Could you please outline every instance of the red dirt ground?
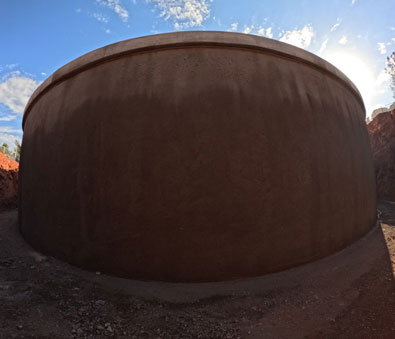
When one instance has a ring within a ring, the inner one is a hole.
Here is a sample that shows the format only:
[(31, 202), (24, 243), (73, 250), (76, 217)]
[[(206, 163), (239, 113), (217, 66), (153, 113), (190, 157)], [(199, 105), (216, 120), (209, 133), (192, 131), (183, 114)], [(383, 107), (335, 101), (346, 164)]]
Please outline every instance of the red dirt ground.
[(0, 213), (0, 338), (31, 338), (54, 339), (72, 338), (179, 339), (333, 339), (395, 339), (395, 203), (381, 202), (378, 207), (379, 224), (361, 239), (338, 253), (318, 261), (281, 272), (251, 279), (213, 283), (185, 284), (134, 281), (107, 276), (98, 272), (87, 272), (36, 252), (21, 237), (18, 231), (16, 210)]

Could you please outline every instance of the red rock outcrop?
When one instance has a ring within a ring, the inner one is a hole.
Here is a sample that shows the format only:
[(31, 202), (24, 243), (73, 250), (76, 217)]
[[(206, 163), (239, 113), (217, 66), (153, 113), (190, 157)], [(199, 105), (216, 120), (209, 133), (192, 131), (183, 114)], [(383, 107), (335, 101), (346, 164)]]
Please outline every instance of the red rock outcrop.
[(0, 210), (15, 208), (17, 205), (18, 177), (19, 167), (19, 163), (7, 157), (7, 156), (0, 152)]
[(386, 200), (395, 201), (395, 110), (378, 114), (368, 125), (368, 129), (370, 137), (372, 150), (374, 161), (377, 186), (377, 195), (379, 199)]

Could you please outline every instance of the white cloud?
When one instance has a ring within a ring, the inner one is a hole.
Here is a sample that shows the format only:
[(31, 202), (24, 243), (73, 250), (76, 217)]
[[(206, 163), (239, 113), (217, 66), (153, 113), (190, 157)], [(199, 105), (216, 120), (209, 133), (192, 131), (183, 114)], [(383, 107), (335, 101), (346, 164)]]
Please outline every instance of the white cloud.
[(354, 5), (357, 1), (358, 0), (351, 0), (351, 5)]
[(260, 27), (257, 32), (258, 35), (265, 36), (265, 28), (264, 27)]
[[(366, 105), (367, 111), (367, 115), (371, 115), (374, 109), (381, 107), (387, 106), (391, 102), (391, 92), (390, 88), (391, 84), (391, 77), (385, 70), (381, 70), (372, 85), (371, 92), (372, 94), (370, 99)], [(383, 102), (386, 103), (387, 104), (383, 104)]]
[(348, 41), (347, 37), (346, 36), (342, 36), (340, 40), (339, 39), (339, 44), (344, 45), (346, 45)]
[(146, 1), (155, 3), (157, 8), (161, 11), (160, 16), (165, 18), (165, 20), (171, 19), (173, 21), (173, 25), (176, 30), (192, 27), (201, 26), (203, 21), (209, 17), (210, 13), (210, 8), (208, 2), (205, 0), (146, 0)]
[(238, 27), (238, 23), (236, 22), (237, 23), (232, 23), (230, 26), (230, 31), (237, 31)]
[(382, 70), (377, 77), (375, 83), (376, 90), (375, 92), (379, 94), (385, 93), (388, 89), (390, 87), (391, 81), (391, 76), (384, 70)]
[(377, 45), (378, 45), (378, 49), (380, 53), (381, 54), (385, 54), (387, 53), (385, 45), (386, 44), (382, 42), (378, 42)]
[(94, 13), (93, 16), (96, 20), (103, 23), (107, 23), (109, 22), (109, 18), (100, 13)]
[(15, 147), (15, 142), (17, 139), (20, 144), (21, 142), (21, 138), (23, 131), (19, 129), (15, 129), (8, 126), (0, 126), (0, 144), (1, 146), (4, 142), (5, 143), (9, 146), (9, 149), (13, 150)]
[(111, 30), (110, 29), (106, 29), (105, 32), (106, 34), (110, 34), (111, 32)]
[(329, 39), (327, 39), (322, 42), (324, 43), (322, 43), (320, 48), (318, 52), (318, 55), (321, 55), (324, 51), (326, 49), (327, 45)]
[(0, 116), (0, 121), (11, 121), (15, 119), (16, 119), (17, 116), (15, 115), (9, 115), (1, 117)]
[(254, 27), (255, 26), (245, 26), (243, 32), (243, 33), (248, 34), (251, 32)]
[(266, 29), (266, 36), (271, 39), (273, 38), (273, 36), (272, 27), (270, 27)]
[(122, 6), (120, 0), (97, 0), (98, 3), (111, 9), (121, 18), (121, 20), (126, 22), (128, 20), (129, 16), (129, 14), (125, 7)]
[(273, 36), (272, 27), (270, 27), (266, 29), (264, 27), (260, 26), (259, 29), (258, 29), (256, 34), (258, 35), (265, 36), (269, 38), (273, 38)]
[(21, 134), (24, 132), (20, 129), (16, 129), (8, 126), (0, 126), (0, 133), (11, 134)]
[(36, 88), (38, 87), (39, 83), (33, 79), (26, 77), (20, 75), (19, 72), (15, 72), (12, 76), (0, 83), (0, 102), (11, 109), (11, 111), (15, 113), (22, 114), (26, 105), (28, 100)]
[(10, 134), (0, 132), (0, 145), (4, 144), (5, 143), (8, 145), (10, 150), (13, 150), (15, 147), (15, 140), (18, 140), (19, 143), (21, 143), (21, 136)]
[(336, 23), (331, 27), (330, 32), (334, 32), (341, 24), (341, 20), (338, 18)]
[(302, 28), (303, 29), (297, 30), (287, 31), (283, 33), (280, 34), (281, 38), (280, 37), (280, 41), (288, 43), (296, 46), (302, 48), (308, 48), (310, 45), (313, 37), (315, 33), (313, 28), (311, 25), (307, 25)]

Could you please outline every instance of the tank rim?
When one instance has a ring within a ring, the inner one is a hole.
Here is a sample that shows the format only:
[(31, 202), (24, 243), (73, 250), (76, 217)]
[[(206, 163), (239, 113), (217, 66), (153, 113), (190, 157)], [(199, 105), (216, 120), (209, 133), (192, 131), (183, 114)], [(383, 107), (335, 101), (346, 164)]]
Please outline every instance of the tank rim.
[(171, 49), (196, 47), (231, 48), (249, 50), (253, 50), (267, 54), (273, 54), (290, 60), (294, 62), (305, 64), (336, 79), (347, 87), (356, 98), (361, 105), (365, 114), (365, 108), (362, 97), (359, 91), (352, 81), (343, 73), (327, 61), (316, 55), (305, 50), (283, 42), (255, 35), (234, 32), (212, 31), (186, 31), (180, 32), (166, 33), (146, 36), (125, 40), (102, 47), (87, 53), (75, 59), (58, 69), (43, 82), (34, 92), (30, 98), (25, 108), (22, 121), (22, 127), (23, 129), (30, 111), (39, 98), (50, 89), (60, 83), (84, 71), (110, 61), (134, 54)]

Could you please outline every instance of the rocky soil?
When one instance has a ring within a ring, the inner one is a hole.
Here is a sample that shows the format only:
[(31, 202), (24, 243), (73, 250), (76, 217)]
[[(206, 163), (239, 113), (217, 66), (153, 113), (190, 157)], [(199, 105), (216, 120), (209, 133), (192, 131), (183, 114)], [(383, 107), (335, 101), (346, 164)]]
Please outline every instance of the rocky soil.
[(379, 199), (395, 201), (395, 110), (379, 114), (368, 124), (368, 129), (370, 137), (374, 160), (377, 186), (377, 192)]
[(2, 211), (11, 208), (16, 208), (17, 204), (17, 194), (18, 176), (19, 164), (15, 161), (8, 158), (7, 156), (0, 152), (0, 211)]
[(177, 284), (154, 282), (142, 282), (110, 277), (98, 272), (87, 272), (36, 252), (24, 242), (17, 229), (17, 210), (0, 213), (0, 338), (191, 338), (370, 338), (395, 338), (395, 285), (393, 273), (395, 268), (395, 203), (382, 202), (379, 207), (380, 224), (360, 240), (342, 251), (325, 259), (282, 272), (252, 279), (219, 283)]

